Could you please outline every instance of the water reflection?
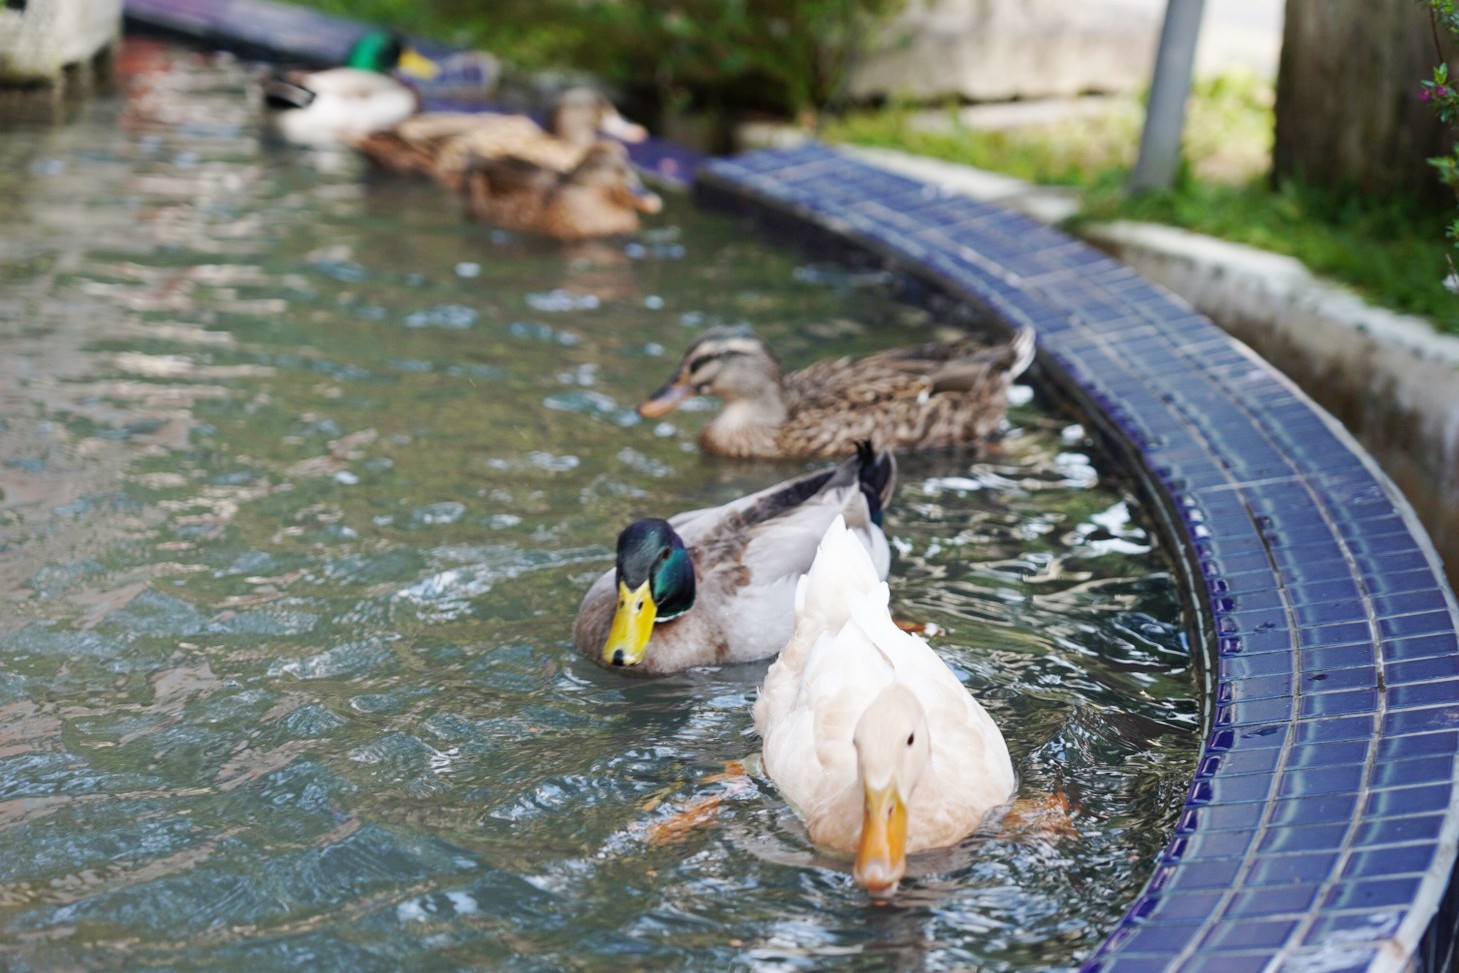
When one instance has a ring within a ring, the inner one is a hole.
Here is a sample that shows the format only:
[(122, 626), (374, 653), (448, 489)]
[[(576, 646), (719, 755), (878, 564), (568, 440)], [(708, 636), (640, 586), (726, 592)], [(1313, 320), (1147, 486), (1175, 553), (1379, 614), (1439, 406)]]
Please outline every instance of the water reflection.
[(124, 96), (88, 103), (74, 124), (0, 131), (0, 409), (0, 597), (0, 964), (14, 968), (606, 969), (641, 968), (1049, 969), (1075, 965), (1144, 879), (1194, 757), (1196, 713), (1173, 589), (1133, 499), (1122, 494), (1076, 424), (1027, 405), (997, 451), (907, 458), (891, 517), (897, 614), (942, 627), (936, 644), (1004, 727), (1028, 797), (1061, 789), (1077, 808), (1074, 835), (978, 834), (954, 850), (915, 859), (906, 894), (894, 907), (870, 907), (839, 860), (815, 849), (768, 783), (754, 773), (749, 708), (764, 665), (629, 681), (574, 656), (567, 633), (582, 590), (610, 561), (612, 536), (632, 516), (718, 503), (804, 468), (706, 462), (693, 447), (701, 413), (645, 424), (632, 410), (672, 354), (707, 325), (750, 321), (793, 363), (930, 337), (935, 316), (892, 301), (893, 279), (799, 260), (755, 242), (742, 226), (671, 204), (663, 224), (636, 240), (570, 250), (465, 224), (433, 186), (371, 178), (347, 154), (324, 163), (257, 140), (235, 63), (140, 43), (128, 47)]

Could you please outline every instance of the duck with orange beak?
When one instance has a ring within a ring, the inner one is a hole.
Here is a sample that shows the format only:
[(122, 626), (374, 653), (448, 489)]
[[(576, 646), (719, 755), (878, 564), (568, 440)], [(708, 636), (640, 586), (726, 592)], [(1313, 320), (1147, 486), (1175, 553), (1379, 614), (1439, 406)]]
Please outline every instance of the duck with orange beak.
[(889, 590), (841, 522), (832, 522), (796, 595), (795, 629), (792, 638), (769, 669), (754, 708), (755, 725), (763, 740), (763, 768), (801, 817), (815, 843), (854, 854), (853, 876), (875, 899), (891, 899), (904, 875), (908, 854), (955, 844), (979, 828), (989, 813), (1011, 802), (1017, 781), (1005, 741), (996, 723), (923, 639), (897, 628), (888, 610)]

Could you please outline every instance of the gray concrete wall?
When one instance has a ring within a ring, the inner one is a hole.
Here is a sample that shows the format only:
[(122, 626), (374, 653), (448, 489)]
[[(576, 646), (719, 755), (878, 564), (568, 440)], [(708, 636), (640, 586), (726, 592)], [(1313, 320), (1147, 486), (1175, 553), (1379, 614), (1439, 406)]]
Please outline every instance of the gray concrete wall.
[[(1092, 92), (1135, 92), (1147, 87), (1166, 0), (919, 0), (909, 0), (905, 9), (885, 28), (852, 77), (849, 87), (854, 98), (903, 97), (926, 102), (954, 97), (974, 101), (1064, 97)], [(1283, 0), (1206, 0), (1196, 70), (1198, 75), (1217, 74), (1237, 66), (1275, 78), (1283, 26)]]

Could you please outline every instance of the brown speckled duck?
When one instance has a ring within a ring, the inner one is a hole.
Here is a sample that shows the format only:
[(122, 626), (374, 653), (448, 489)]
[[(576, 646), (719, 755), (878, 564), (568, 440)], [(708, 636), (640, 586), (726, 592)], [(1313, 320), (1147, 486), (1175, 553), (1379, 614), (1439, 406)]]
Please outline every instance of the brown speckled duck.
[(565, 174), (515, 157), (473, 159), (462, 173), (461, 186), (467, 216), (509, 229), (535, 233), (566, 241), (637, 232), (640, 213), (657, 213), (663, 205), (659, 197), (645, 189), (628, 161), (625, 149), (617, 143), (598, 142), (569, 173)]
[(576, 650), (602, 665), (657, 675), (702, 666), (744, 662), (771, 656), (783, 649), (793, 632), (797, 584), (814, 559), (829, 524), (841, 519), (869, 556), (868, 568), (878, 580), (887, 577), (890, 549), (880, 524), (895, 484), (895, 463), (892, 455), (860, 443), (855, 455), (836, 467), (805, 474), (721, 506), (680, 513), (667, 520), (637, 519), (619, 534), (615, 567), (598, 578), (584, 596), (572, 631)]
[(359, 141), (356, 146), (381, 167), (394, 171), (424, 174), (456, 189), (470, 160), (515, 157), (555, 172), (568, 172), (578, 165), (603, 134), (629, 142), (639, 142), (648, 136), (644, 128), (623, 118), (605, 96), (589, 88), (571, 88), (560, 96), (550, 114), (546, 130), (524, 115), (454, 112), (430, 112), (413, 115), (387, 131), (379, 132)]
[(1009, 344), (988, 347), (962, 341), (892, 349), (854, 360), (846, 357), (819, 362), (782, 378), (780, 366), (762, 341), (745, 328), (718, 328), (705, 332), (688, 348), (674, 377), (638, 407), (644, 418), (661, 417), (694, 393), (719, 396), (726, 404), (699, 436), (701, 448), (708, 453), (739, 458), (825, 457), (843, 454), (858, 441), (869, 440), (878, 448), (898, 451), (983, 443), (995, 432), (1006, 408), (1008, 387), (1032, 362), (1035, 338), (1031, 330), (1020, 331)]

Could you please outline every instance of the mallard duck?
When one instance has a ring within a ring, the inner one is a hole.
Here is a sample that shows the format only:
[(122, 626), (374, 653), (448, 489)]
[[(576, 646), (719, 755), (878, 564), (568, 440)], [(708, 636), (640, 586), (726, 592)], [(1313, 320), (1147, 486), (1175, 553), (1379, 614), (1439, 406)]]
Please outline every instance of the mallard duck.
[(392, 127), (418, 110), (418, 95), (412, 88), (387, 75), (394, 69), (428, 80), (437, 70), (434, 63), (415, 52), (398, 32), (373, 31), (364, 35), (351, 49), (346, 66), (310, 72), (282, 71), (262, 81), (263, 102), (279, 132), (289, 141), (302, 144), (349, 143), (377, 130)]
[(473, 159), (518, 158), (552, 171), (567, 172), (579, 164), (603, 134), (628, 142), (640, 142), (648, 136), (644, 128), (625, 119), (605, 96), (589, 88), (572, 88), (563, 93), (553, 106), (546, 131), (525, 115), (455, 112), (428, 112), (414, 115), (387, 131), (379, 132), (360, 141), (357, 147), (384, 169), (428, 175), (451, 188), (458, 188), (463, 172)]
[(894, 349), (857, 359), (826, 360), (785, 376), (766, 345), (746, 328), (713, 328), (702, 335), (686, 350), (675, 376), (638, 407), (644, 418), (662, 417), (695, 393), (722, 397), (726, 406), (699, 435), (701, 448), (712, 454), (743, 458), (834, 456), (844, 453), (856, 441), (869, 440), (879, 448), (903, 450), (981, 443), (992, 435), (1005, 411), (1009, 385), (1033, 361), (1034, 341), (1032, 330), (1021, 330), (1009, 344), (982, 348), (967, 340)]
[(752, 661), (778, 653), (791, 634), (796, 581), (810, 565), (820, 538), (831, 521), (840, 517), (878, 577), (886, 576), (891, 558), (881, 526), (882, 512), (894, 489), (895, 467), (892, 456), (861, 444), (855, 456), (836, 467), (806, 474), (721, 506), (682, 513), (668, 519), (637, 519), (618, 535), (615, 568), (598, 578), (584, 597), (574, 625), (574, 643), (580, 652), (606, 667), (633, 667), (645, 674), (667, 673), (702, 666)]
[(592, 148), (575, 168), (566, 174), (518, 158), (506, 157), (473, 160), (462, 175), (462, 195), (467, 216), (509, 229), (536, 233), (567, 241), (637, 232), (640, 213), (657, 213), (663, 205), (659, 196), (647, 191), (629, 163), (625, 149), (618, 143), (602, 142)]
[(877, 898), (890, 898), (904, 873), (906, 853), (952, 845), (976, 830), (991, 809), (1010, 802), (1016, 785), (1015, 773), (1000, 728), (923, 639), (898, 629), (888, 611), (889, 592), (880, 572), (841, 520), (833, 519), (796, 594), (794, 634), (768, 671), (752, 713), (763, 743), (763, 769), (805, 822), (813, 842), (855, 855), (854, 878)]

